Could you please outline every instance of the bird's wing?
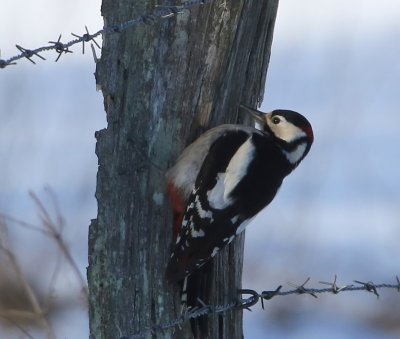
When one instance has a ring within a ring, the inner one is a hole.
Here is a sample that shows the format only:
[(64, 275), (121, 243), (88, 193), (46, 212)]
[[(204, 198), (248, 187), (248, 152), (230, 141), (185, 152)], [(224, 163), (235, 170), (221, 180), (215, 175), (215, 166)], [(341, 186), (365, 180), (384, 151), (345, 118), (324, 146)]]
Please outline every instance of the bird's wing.
[(175, 243), (167, 269), (167, 278), (171, 281), (179, 281), (202, 265), (233, 239), (239, 226), (245, 221), (236, 212), (231, 200), (230, 193), (244, 175), (243, 162), (250, 161), (248, 153), (250, 147), (252, 134), (247, 131), (237, 130), (235, 131), (228, 131), (215, 140), (204, 160), (196, 180), (194, 188), (189, 198), (181, 229)]

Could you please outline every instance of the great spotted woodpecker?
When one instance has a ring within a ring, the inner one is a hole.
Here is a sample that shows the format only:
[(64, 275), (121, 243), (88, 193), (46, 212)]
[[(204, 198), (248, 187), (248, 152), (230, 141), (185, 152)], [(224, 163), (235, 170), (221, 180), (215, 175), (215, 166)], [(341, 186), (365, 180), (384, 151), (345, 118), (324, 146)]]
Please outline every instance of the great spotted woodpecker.
[(208, 131), (185, 149), (175, 165), (167, 171), (168, 193), (174, 210), (175, 226), (175, 241), (166, 272), (167, 279), (173, 282), (182, 281), (212, 258), (237, 235), (242, 232), (255, 215), (272, 201), (286, 176), (291, 173), (308, 153), (314, 139), (311, 125), (307, 119), (297, 112), (286, 110), (275, 110), (267, 114), (248, 107), (242, 106), (254, 119), (261, 129), (241, 125), (227, 124), (216, 127)]

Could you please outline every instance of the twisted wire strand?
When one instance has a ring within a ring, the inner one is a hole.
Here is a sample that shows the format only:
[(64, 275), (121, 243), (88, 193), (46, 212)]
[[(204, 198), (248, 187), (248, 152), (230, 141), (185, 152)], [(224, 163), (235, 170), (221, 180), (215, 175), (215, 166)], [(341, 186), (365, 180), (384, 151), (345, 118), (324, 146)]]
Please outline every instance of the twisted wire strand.
[(200, 301), (201, 306), (193, 308), (187, 311), (178, 318), (172, 320), (164, 323), (151, 326), (145, 328), (139, 333), (132, 335), (119, 338), (122, 339), (134, 339), (145, 338), (147, 335), (165, 331), (172, 328), (181, 326), (192, 319), (217, 313), (222, 313), (234, 309), (249, 309), (261, 301), (261, 305), (264, 310), (264, 300), (269, 300), (277, 296), (282, 296), (306, 294), (317, 298), (317, 294), (328, 293), (337, 294), (341, 292), (364, 291), (370, 292), (379, 298), (378, 290), (383, 289), (394, 289), (400, 292), (400, 279), (396, 275), (396, 284), (391, 284), (387, 283), (375, 284), (372, 282), (365, 282), (354, 280), (357, 286), (351, 284), (340, 287), (336, 285), (336, 274), (333, 282), (319, 282), (322, 284), (329, 285), (329, 288), (309, 288), (305, 286), (309, 282), (310, 278), (300, 285), (294, 285), (293, 289), (281, 291), (282, 286), (278, 286), (274, 291), (264, 291), (260, 293), (250, 289), (245, 289), (237, 291), (239, 295), (251, 295), (246, 299), (241, 298), (223, 305), (206, 305)]
[(45, 60), (41, 53), (49, 51), (55, 51), (58, 55), (56, 61), (58, 61), (62, 54), (69, 53), (73, 53), (69, 48), (77, 44), (92, 41), (100, 48), (100, 47), (94, 39), (104, 34), (108, 34), (119, 33), (126, 30), (131, 27), (142, 24), (151, 24), (158, 20), (170, 18), (181, 13), (185, 10), (189, 10), (193, 7), (210, 3), (214, 0), (188, 0), (177, 6), (156, 6), (153, 12), (138, 17), (119, 24), (117, 24), (105, 27), (92, 34), (91, 35), (85, 25), (86, 31), (82, 36), (71, 33), (75, 38), (65, 43), (61, 42), (61, 36), (60, 34), (57, 41), (48, 41), (49, 45), (47, 45), (33, 49), (27, 49), (18, 45), (15, 45), (21, 53), (18, 54), (7, 59), (0, 59), (0, 70), (11, 65), (16, 65), (16, 61), (24, 58), (28, 59), (31, 63), (35, 64), (35, 61), (31, 59), (36, 56), (43, 60)]

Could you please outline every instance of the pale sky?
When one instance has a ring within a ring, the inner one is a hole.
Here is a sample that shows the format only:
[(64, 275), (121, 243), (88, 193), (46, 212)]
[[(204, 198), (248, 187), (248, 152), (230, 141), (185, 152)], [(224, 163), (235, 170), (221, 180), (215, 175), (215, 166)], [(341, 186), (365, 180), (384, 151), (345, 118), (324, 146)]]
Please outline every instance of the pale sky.
[[(278, 11), (263, 109), (287, 108), (302, 112), (314, 125), (315, 143), (309, 156), (285, 183), (277, 198), (248, 228), (246, 238), (244, 287), (265, 290), (290, 281), (299, 283), (311, 276), (315, 285), (321, 280), (331, 280), (336, 273), (344, 284), (356, 279), (389, 282), (400, 272), (398, 241), (400, 234), (400, 186), (399, 127), (400, 31), (400, 8), (398, 1), (344, 0), (282, 0)], [(16, 65), (0, 71), (0, 175), (0, 212), (35, 221), (37, 213), (26, 192), (32, 188), (45, 199), (44, 186), (50, 185), (57, 195), (68, 225), (65, 236), (84, 274), (87, 263), (87, 229), (90, 219), (97, 215), (94, 194), (97, 165), (94, 132), (106, 126), (101, 93), (95, 91), (94, 64), (90, 52), (83, 56), (79, 45), (72, 54), (63, 55), (57, 64), (53, 54), (44, 54), (48, 61), (38, 61), (36, 66), (23, 59)], [(245, 314), (245, 333), (248, 338), (263, 338), (267, 326), (272, 336), (287, 338), (341, 337), (390, 338), (396, 335), (390, 332), (367, 328), (360, 320), (349, 321), (341, 318), (335, 322), (329, 320), (333, 313), (351, 317), (353, 313), (364, 314), (365, 310), (383, 312), (392, 292), (384, 291), (379, 304), (370, 295), (346, 299), (327, 296), (316, 301), (297, 297), (290, 299), (291, 305), (272, 303), (272, 309)], [(17, 53), (15, 43), (27, 48), (35, 48), (63, 34), (63, 41), (72, 39), (71, 32), (83, 35), (86, 24), (91, 32), (101, 29), (100, 1), (39, 1), (5, 0), (0, 11), (0, 47), (3, 59)], [(87, 337), (87, 323), (82, 321), (83, 310), (70, 318), (69, 325), (58, 321), (59, 331), (68, 338)], [(301, 323), (289, 317), (289, 325), (275, 320), (279, 310), (303, 314)], [(32, 244), (32, 237), (16, 233), (11, 235), (17, 249)], [(19, 258), (28, 267), (35, 267), (35, 261), (41, 254), (48, 255), (44, 248), (32, 256)], [(72, 276), (60, 283), (60, 293), (77, 285)], [(319, 327), (309, 314), (319, 313)], [(373, 317), (373, 313), (366, 313), (365, 317)]]

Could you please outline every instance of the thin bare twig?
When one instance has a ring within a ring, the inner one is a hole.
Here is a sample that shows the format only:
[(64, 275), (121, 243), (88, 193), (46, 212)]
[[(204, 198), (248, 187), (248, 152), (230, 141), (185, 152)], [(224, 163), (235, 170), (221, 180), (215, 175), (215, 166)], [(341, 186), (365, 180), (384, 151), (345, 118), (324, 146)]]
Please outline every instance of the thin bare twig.
[[(62, 216), (55, 194), (50, 188), (46, 188), (47, 193), (51, 199), (55, 213), (54, 217), (34, 192), (28, 192), (36, 206), (42, 226), (37, 226), (8, 216), (0, 215), (0, 225), (4, 231), (4, 235), (7, 235), (7, 228), (6, 221), (12, 222), (18, 225), (33, 231), (40, 232), (54, 240), (59, 250), (57, 253), (57, 261), (55, 269), (50, 278), (49, 289), (46, 299), (42, 305), (39, 302), (37, 297), (24, 276), (15, 256), (7, 245), (5, 236), (0, 236), (0, 250), (4, 253), (10, 264), (10, 266), (15, 273), (18, 282), (21, 286), (27, 297), (33, 311), (14, 309), (0, 310), (0, 317), (5, 318), (14, 324), (14, 319), (29, 320), (33, 320), (38, 321), (45, 330), (48, 338), (53, 339), (55, 335), (52, 328), (45, 317), (46, 311), (50, 308), (51, 299), (54, 293), (54, 285), (60, 270), (60, 261), (61, 257), (65, 257), (68, 263), (72, 268), (73, 272), (77, 277), (81, 285), (81, 290), (84, 294), (87, 301), (88, 291), (86, 282), (73, 258), (71, 253), (62, 236), (62, 232), (65, 226), (64, 218)], [(25, 329), (18, 327), (24, 334), (28, 334)]]
[(39, 226), (28, 223), (19, 219), (13, 217), (6, 214), (0, 213), (0, 218), (4, 219), (4, 221), (9, 222), (11, 222), (17, 225), (18, 226), (34, 231), (41, 233), (48, 236), (51, 235), (49, 231), (46, 230)]
[[(1, 318), (7, 321), (17, 328), (30, 339), (34, 339), (34, 338), (28, 331), (15, 321), (11, 318), (10, 317), (9, 319), (10, 315), (7, 311), (7, 314), (2, 314), (0, 311), (0, 318)], [(31, 313), (30, 311), (29, 313)]]
[[(64, 221), (58, 208), (56, 208), (56, 222), (53, 221), (48, 212), (41, 201), (34, 192), (30, 191), (29, 194), (32, 199), (40, 212), (39, 216), (43, 224), (46, 228), (50, 235), (55, 241), (63, 255), (73, 270), (76, 276), (80, 282), (84, 295), (87, 300), (88, 296), (88, 291), (87, 287), (86, 280), (81, 273), (78, 266), (73, 258), (71, 253), (62, 236), (62, 230), (64, 226)], [(58, 206), (56, 201), (54, 193), (51, 193), (54, 205)], [(47, 189), (49, 193), (52, 190)]]
[(19, 283), (22, 287), (25, 292), (32, 307), (33, 313), (38, 321), (39, 321), (47, 333), (48, 338), (52, 339), (56, 337), (54, 332), (51, 326), (45, 317), (45, 313), (42, 308), (34, 292), (24, 276), (15, 256), (5, 243), (0, 239), (0, 248), (6, 256), (12, 268), (16, 275), (17, 279)]

